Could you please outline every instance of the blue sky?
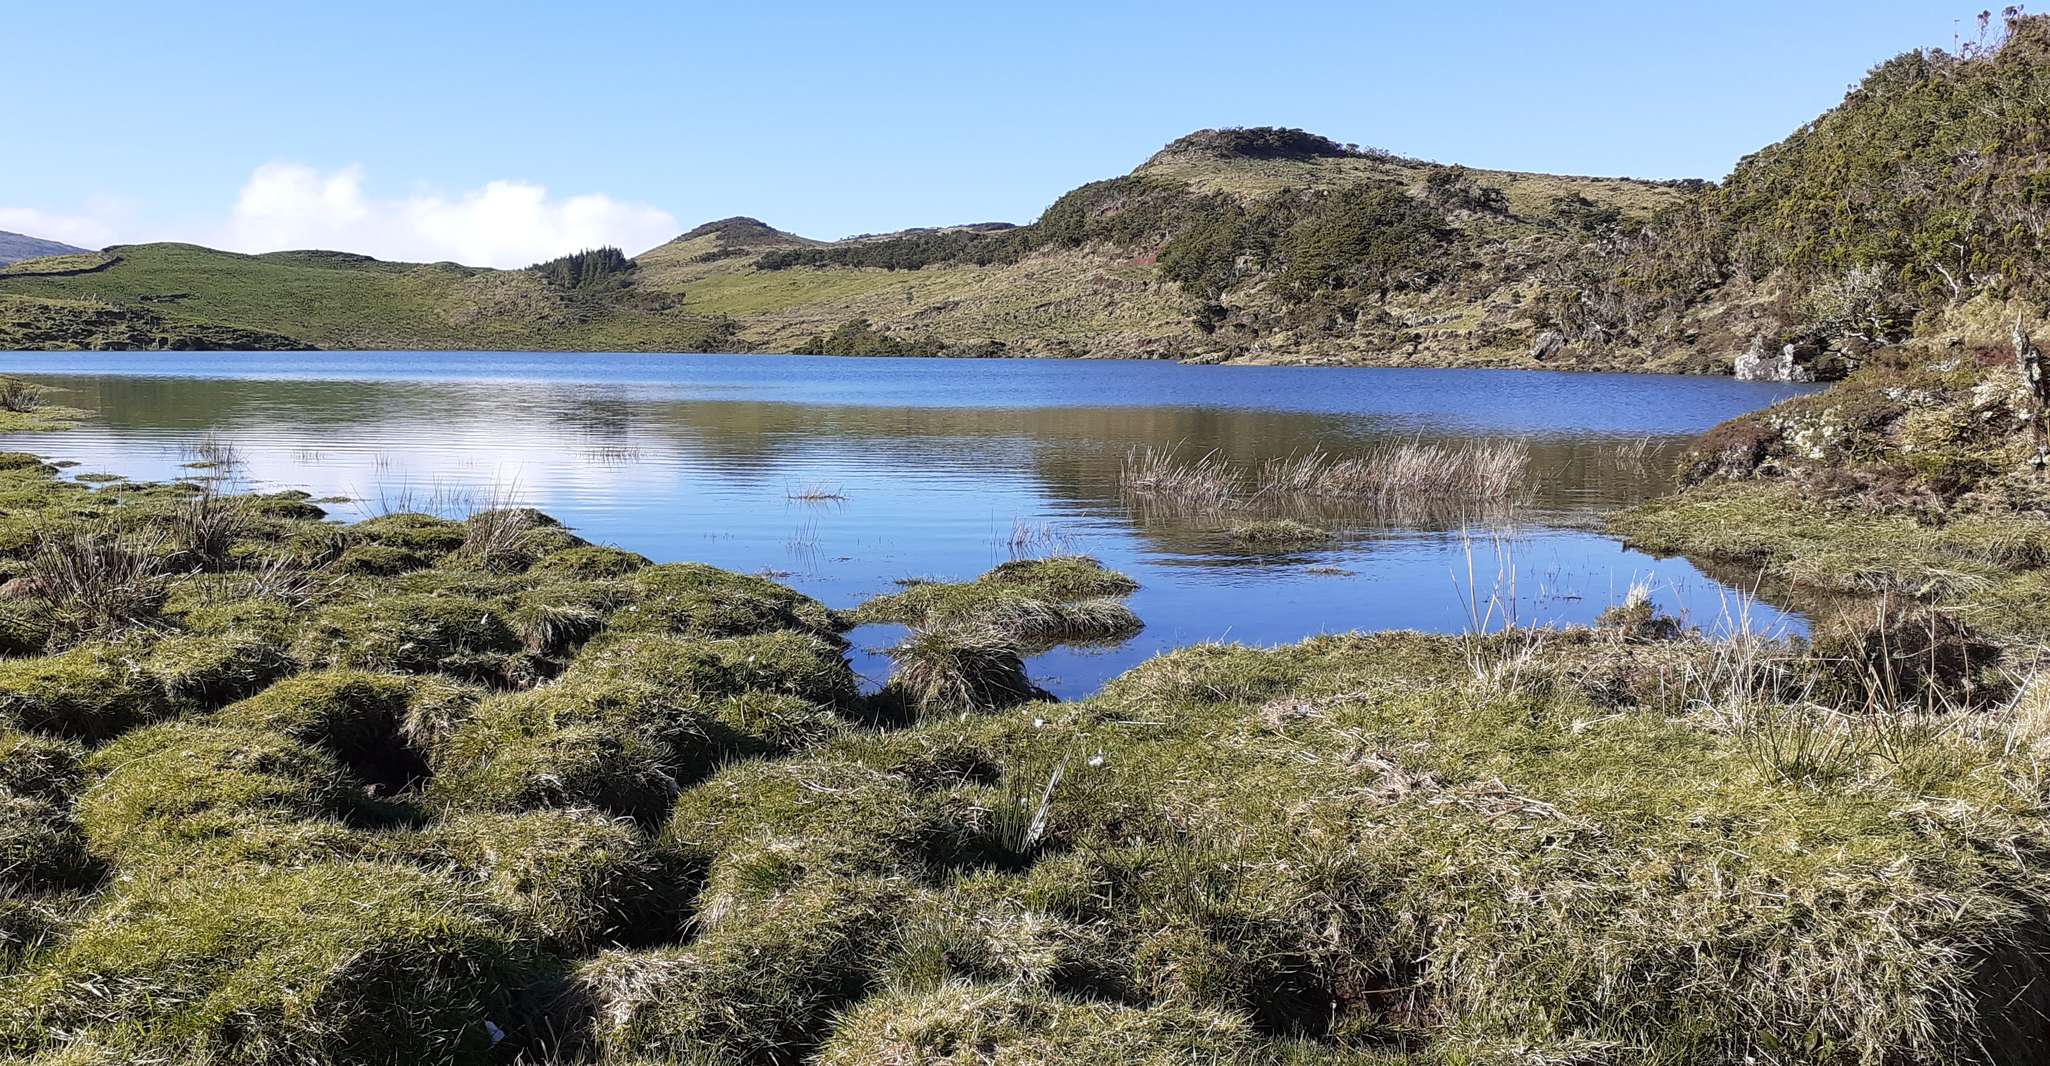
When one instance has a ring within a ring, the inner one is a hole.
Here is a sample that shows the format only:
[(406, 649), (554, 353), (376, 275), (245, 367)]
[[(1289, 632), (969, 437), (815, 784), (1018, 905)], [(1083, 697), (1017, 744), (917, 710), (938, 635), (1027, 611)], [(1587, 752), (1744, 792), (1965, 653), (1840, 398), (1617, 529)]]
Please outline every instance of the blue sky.
[(0, 13), (9, 163), (0, 167), (0, 227), (85, 243), (175, 238), (252, 250), (320, 243), (396, 257), (451, 257), (508, 264), (558, 245), (617, 239), (632, 252), (703, 220), (744, 213), (813, 237), (980, 220), (1028, 221), (1065, 189), (1129, 170), (1166, 140), (1205, 125), (1290, 125), (1415, 156), (1473, 165), (1575, 173), (1721, 177), (1736, 160), (1832, 105), (1871, 65), (1912, 46), (1951, 46), (1954, 31), (1971, 35), (1975, 6), (1929, 2), (1472, 3), (1459, 7), (1419, 3), (666, 4), (412, 3), (15, 3)]

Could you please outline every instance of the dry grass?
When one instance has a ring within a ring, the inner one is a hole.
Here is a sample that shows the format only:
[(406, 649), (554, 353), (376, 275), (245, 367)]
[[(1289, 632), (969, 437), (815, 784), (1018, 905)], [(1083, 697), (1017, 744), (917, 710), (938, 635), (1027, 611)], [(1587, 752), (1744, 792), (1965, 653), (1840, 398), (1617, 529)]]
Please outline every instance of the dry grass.
[(19, 413), (28, 413), (44, 408), (47, 389), (40, 385), (12, 378), (0, 378), (0, 411)]
[(71, 628), (83, 634), (107, 633), (154, 623), (168, 595), (167, 534), (161, 529), (129, 535), (105, 526), (70, 531), (46, 537), (27, 562), (25, 575), (34, 589), (53, 604)]
[(787, 489), (786, 497), (792, 501), (805, 502), (844, 502), (849, 498), (839, 485), (821, 482), (812, 482)]
[(1415, 439), (1371, 449), (1358, 455), (1338, 456), (1319, 450), (1267, 460), (1257, 466), (1235, 465), (1215, 452), (1185, 460), (1176, 449), (1134, 449), (1128, 453), (1120, 477), (1120, 489), (1130, 501), (1166, 506), (1183, 513), (1209, 513), (1256, 508), (1294, 500), (1339, 500), (1390, 509), (1435, 505), (1499, 505), (1515, 501), (1529, 484), (1529, 449), (1520, 440), (1480, 441), (1457, 444), (1431, 443)]
[(168, 525), (171, 540), (201, 569), (213, 571), (229, 566), (230, 552), (236, 541), (248, 528), (249, 522), (234, 500), (219, 493), (217, 480), (210, 480), (171, 515)]

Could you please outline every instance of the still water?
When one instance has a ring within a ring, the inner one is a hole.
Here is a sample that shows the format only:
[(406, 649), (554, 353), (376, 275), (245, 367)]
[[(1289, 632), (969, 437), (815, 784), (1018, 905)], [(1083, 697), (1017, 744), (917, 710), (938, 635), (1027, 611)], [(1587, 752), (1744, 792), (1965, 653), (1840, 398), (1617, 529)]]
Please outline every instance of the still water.
[[(1669, 490), (1674, 460), (1694, 433), (1803, 389), (1715, 378), (1504, 371), (1188, 366), (1163, 362), (889, 359), (765, 356), (508, 353), (37, 353), (0, 355), (0, 370), (59, 389), (52, 401), (93, 413), (74, 431), (6, 438), (0, 445), (78, 464), (67, 472), (162, 480), (195, 474), (185, 466), (210, 447), (232, 446), (247, 486), (349, 498), (329, 509), (344, 521), (396, 509), (459, 511), (483, 499), (538, 506), (592, 539), (652, 556), (766, 573), (835, 607), (850, 607), (911, 577), (965, 580), (1020, 554), (1087, 552), (1142, 582), (1130, 603), (1147, 628), (1115, 648), (1058, 648), (1031, 660), (1034, 679), (1063, 698), (1083, 695), (1154, 652), (1208, 639), (1273, 644), (1349, 629), (1466, 630), (1476, 601), (1498, 598), (1492, 622), (1585, 623), (1644, 581), (1663, 607), (1711, 630), (1726, 615), (1734, 591), (1682, 559), (1654, 560), (1593, 531), (1604, 513)], [(1336, 534), (1311, 550), (1248, 550), (1225, 536), (1226, 518), (1164, 514), (1122, 498), (1117, 475), (1130, 448), (1150, 446), (1251, 462), (1318, 449), (1341, 455), (1397, 440), (1456, 441), (1510, 437), (1528, 441), (1532, 459), (1528, 500), (1504, 537), (1502, 516), (1321, 511), (1305, 517)], [(888, 626), (856, 631), (856, 669), (879, 680)], [(1759, 604), (1752, 624), (1799, 629), (1799, 618)]]

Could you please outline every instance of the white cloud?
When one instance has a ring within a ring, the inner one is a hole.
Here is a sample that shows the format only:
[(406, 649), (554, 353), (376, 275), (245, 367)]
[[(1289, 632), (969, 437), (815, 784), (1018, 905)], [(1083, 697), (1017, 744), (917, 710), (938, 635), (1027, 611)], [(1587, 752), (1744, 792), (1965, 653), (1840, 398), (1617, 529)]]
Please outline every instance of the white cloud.
[(354, 165), (325, 173), (302, 164), (273, 163), (258, 167), (242, 188), (217, 244), (231, 250), (254, 252), (315, 248), (360, 252), (386, 259), (420, 261), (450, 260), (477, 266), (520, 267), (583, 248), (612, 244), (633, 254), (673, 237), (678, 228), (672, 215), (650, 206), (623, 202), (598, 194), (552, 199), (544, 186), (520, 181), (496, 181), (452, 197), (427, 192), (400, 199), (376, 199), (365, 193), (363, 168)]
[(87, 202), (84, 210), (78, 213), (53, 212), (30, 208), (0, 207), (0, 230), (96, 249), (118, 241), (128, 209), (126, 203), (106, 198), (97, 198)]

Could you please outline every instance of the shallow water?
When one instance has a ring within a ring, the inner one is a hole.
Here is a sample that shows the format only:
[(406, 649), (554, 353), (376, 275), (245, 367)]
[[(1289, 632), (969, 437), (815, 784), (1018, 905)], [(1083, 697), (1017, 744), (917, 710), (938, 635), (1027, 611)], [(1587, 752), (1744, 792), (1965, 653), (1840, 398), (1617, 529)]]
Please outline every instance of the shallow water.
[[(330, 509), (344, 519), (395, 509), (459, 510), (485, 500), (539, 506), (590, 538), (668, 561), (689, 560), (771, 575), (834, 606), (849, 607), (910, 577), (966, 579), (1019, 554), (1084, 551), (1143, 583), (1131, 602), (1147, 629), (1116, 648), (1057, 649), (1032, 660), (1034, 679), (1062, 697), (1081, 696), (1153, 652), (1207, 639), (1272, 644), (1348, 629), (1465, 630), (1475, 622), (1587, 622), (1643, 580), (1663, 607), (1713, 629), (1737, 597), (1683, 559), (1655, 560), (1588, 530), (1605, 512), (1664, 492), (1688, 436), (1803, 389), (1714, 378), (1500, 371), (1187, 366), (1162, 362), (886, 359), (761, 356), (504, 353), (34, 353), (0, 355), (0, 370), (63, 390), (53, 401), (94, 412), (79, 429), (0, 442), (78, 464), (69, 472), (158, 480), (190, 475), (208, 445), (231, 445), (249, 484), (352, 499)], [(1219, 519), (1165, 515), (1121, 499), (1117, 472), (1132, 446), (1174, 447), (1248, 462), (1320, 448), (1338, 455), (1403, 438), (1452, 441), (1511, 436), (1530, 441), (1534, 484), (1506, 540), (1494, 518), (1320, 510), (1303, 516), (1337, 533), (1331, 544), (1309, 551), (1249, 551), (1231, 544)], [(857, 631), (857, 670), (880, 679), (888, 626)], [(1758, 604), (1753, 625), (1799, 630), (1798, 617)], [(1641, 460), (1624, 454), (1650, 436)]]

